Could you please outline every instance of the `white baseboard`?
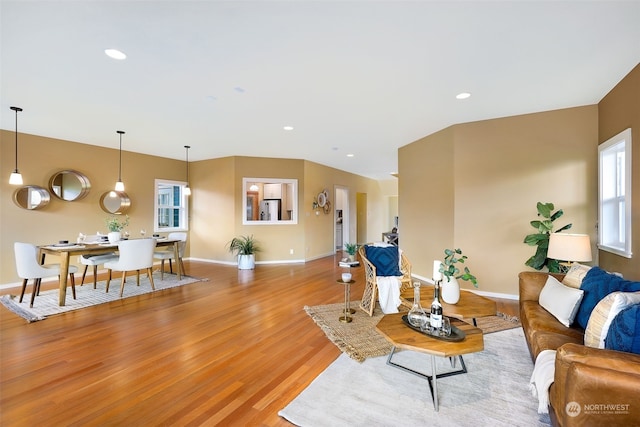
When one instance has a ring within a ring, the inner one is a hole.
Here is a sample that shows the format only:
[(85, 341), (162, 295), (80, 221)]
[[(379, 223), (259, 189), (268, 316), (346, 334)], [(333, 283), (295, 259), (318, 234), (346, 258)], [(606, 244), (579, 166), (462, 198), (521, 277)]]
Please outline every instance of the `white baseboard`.
[[(256, 261), (256, 265), (283, 264), (304, 264), (304, 262), (335, 255), (334, 253), (330, 253), (306, 259), (263, 261)], [(469, 290), (480, 295), (492, 298), (515, 300), (519, 299), (518, 295), (482, 291), (478, 290)], [(184, 260), (190, 260), (194, 261), (218, 264), (233, 266), (237, 266), (237, 262), (216, 260), (199, 258), (184, 258)], [(5, 284), (0, 285), (0, 289), (8, 289), (22, 286), (22, 281)], [(418, 275), (413, 275), (411, 276), (421, 281), (433, 284), (432, 279), (423, 277)], [(42, 281), (45, 282), (53, 282), (58, 280), (55, 278), (48, 278)], [(92, 276), (92, 269), (87, 270), (87, 276), (86, 281), (89, 276)], [(107, 272), (103, 269), (98, 271), (99, 274)], [(159, 262), (153, 264), (159, 266)], [(32, 286), (30, 281), (28, 286)]]
[[(493, 298), (513, 300), (519, 300), (519, 295), (509, 294), (503, 293), (489, 292), (473, 289), (467, 289), (470, 291), (482, 296), (487, 296), (485, 297)], [(431, 284), (435, 284), (431, 278), (426, 278), (422, 276), (416, 275), (412, 275), (412, 277)]]

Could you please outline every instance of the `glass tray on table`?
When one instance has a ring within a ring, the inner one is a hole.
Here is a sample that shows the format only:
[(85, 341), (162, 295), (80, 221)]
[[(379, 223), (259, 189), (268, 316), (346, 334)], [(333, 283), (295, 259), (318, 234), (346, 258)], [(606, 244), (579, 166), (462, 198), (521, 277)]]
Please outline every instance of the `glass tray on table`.
[(456, 342), (463, 341), (466, 336), (465, 332), (461, 330), (452, 324), (451, 325), (451, 334), (448, 336), (444, 336), (437, 333), (433, 333), (429, 331), (423, 331), (418, 327), (413, 326), (408, 322), (407, 315), (403, 315), (402, 320), (405, 324), (405, 325), (414, 330), (427, 336), (437, 339), (450, 342)]

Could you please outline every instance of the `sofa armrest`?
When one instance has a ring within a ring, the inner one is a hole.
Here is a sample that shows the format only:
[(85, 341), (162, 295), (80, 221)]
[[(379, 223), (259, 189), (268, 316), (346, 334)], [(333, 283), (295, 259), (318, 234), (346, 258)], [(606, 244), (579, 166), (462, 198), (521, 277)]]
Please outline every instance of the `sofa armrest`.
[(554, 273), (526, 271), (519, 273), (519, 300), (524, 301), (529, 300), (538, 302), (540, 293), (544, 286), (549, 275), (553, 276), (560, 281), (564, 278), (564, 274), (556, 274)]
[[(556, 419), (561, 426), (587, 425), (632, 425), (640, 419), (640, 406), (636, 402), (637, 391), (640, 387), (640, 355), (603, 349), (592, 348), (577, 344), (569, 343), (558, 348), (556, 356), (554, 382), (550, 389), (550, 403)], [(573, 402), (580, 406), (580, 414), (576, 416), (575, 412), (567, 414), (567, 405)], [(605, 407), (605, 405), (618, 405), (613, 409), (615, 416), (611, 411), (612, 407)]]

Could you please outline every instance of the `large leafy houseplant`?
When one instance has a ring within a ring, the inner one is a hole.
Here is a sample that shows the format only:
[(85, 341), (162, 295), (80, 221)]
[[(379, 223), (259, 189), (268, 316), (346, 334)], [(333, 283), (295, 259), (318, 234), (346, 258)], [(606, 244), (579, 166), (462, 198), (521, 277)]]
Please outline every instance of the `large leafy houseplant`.
[(469, 268), (465, 266), (462, 272), (456, 265), (458, 263), (464, 263), (468, 257), (462, 254), (462, 250), (458, 248), (459, 249), (444, 249), (445, 256), (444, 260), (440, 266), (439, 270), (443, 275), (447, 277), (447, 281), (449, 281), (451, 277), (471, 282), (476, 288), (478, 287), (477, 278), (470, 272)]
[(246, 236), (234, 237), (228, 244), (228, 248), (230, 252), (238, 256), (238, 269), (242, 270), (255, 269), (255, 253), (261, 250), (253, 235)]
[(235, 255), (252, 255), (261, 250), (258, 244), (253, 235), (245, 236), (235, 237), (228, 243), (228, 247), (229, 251)]
[(568, 224), (554, 231), (554, 222), (563, 215), (563, 210), (559, 209), (554, 212), (555, 207), (553, 203), (545, 203), (537, 202), (538, 217), (542, 217), (542, 220), (538, 219), (530, 222), (531, 226), (537, 230), (537, 233), (530, 234), (525, 237), (524, 242), (531, 246), (537, 246), (535, 254), (528, 259), (525, 264), (537, 270), (541, 270), (546, 266), (551, 273), (561, 273), (563, 269), (558, 260), (547, 258), (550, 233), (563, 231), (571, 228), (573, 224)]

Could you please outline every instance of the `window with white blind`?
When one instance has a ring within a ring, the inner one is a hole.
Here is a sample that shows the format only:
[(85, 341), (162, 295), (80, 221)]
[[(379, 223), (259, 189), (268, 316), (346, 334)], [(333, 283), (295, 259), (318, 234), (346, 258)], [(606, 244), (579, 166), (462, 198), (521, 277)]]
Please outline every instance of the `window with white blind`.
[(632, 256), (631, 245), (631, 151), (632, 146), (631, 137), (631, 129), (629, 128), (598, 146), (599, 168), (599, 249), (617, 254), (628, 258)]
[(155, 179), (155, 198), (154, 221), (154, 232), (188, 231), (188, 198), (184, 191), (187, 186), (186, 182)]

